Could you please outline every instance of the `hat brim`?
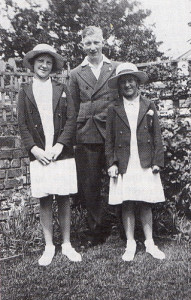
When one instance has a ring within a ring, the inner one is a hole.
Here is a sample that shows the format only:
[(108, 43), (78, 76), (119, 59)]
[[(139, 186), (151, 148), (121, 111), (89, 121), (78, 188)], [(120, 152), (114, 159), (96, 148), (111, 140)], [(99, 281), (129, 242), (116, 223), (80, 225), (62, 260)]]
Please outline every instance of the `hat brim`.
[(41, 54), (47, 54), (51, 55), (54, 59), (55, 61), (55, 65), (54, 63), (53, 68), (51, 72), (52, 73), (54, 73), (58, 71), (61, 71), (63, 67), (64, 62), (64, 58), (60, 55), (51, 51), (47, 50), (32, 50), (27, 53), (26, 54), (23, 60), (23, 65), (27, 68), (31, 70), (33, 73), (34, 69), (34, 65), (32, 63), (31, 65), (31, 60), (35, 57)]
[(133, 72), (134, 71), (131, 71), (127, 72), (121, 73), (112, 77), (108, 80), (108, 86), (112, 89), (118, 89), (118, 81), (119, 77), (123, 76), (124, 75), (133, 75), (138, 78), (141, 84), (143, 84), (147, 82), (148, 81), (148, 77), (147, 74), (141, 71)]

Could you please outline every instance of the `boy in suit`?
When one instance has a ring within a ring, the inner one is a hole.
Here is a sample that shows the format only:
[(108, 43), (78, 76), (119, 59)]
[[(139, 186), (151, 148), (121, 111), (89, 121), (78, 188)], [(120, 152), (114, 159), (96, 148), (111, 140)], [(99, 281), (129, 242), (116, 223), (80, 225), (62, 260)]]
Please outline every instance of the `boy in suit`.
[(114, 75), (116, 67), (118, 63), (110, 61), (102, 52), (103, 44), (104, 43), (102, 30), (100, 28), (93, 26), (87, 26), (82, 33), (82, 46), (84, 51), (87, 55), (81, 64), (71, 71), (70, 84), (70, 90), (74, 103), (78, 117), (77, 118), (77, 136), (76, 159), (78, 178), (79, 191), (83, 195), (88, 213), (88, 223), (90, 231), (91, 241), (94, 243), (99, 240), (101, 225), (101, 197), (100, 193), (101, 185), (102, 170), (105, 166), (105, 160), (104, 149), (106, 125), (106, 118), (108, 107), (114, 100), (116, 98), (116, 94), (108, 86), (108, 79)]

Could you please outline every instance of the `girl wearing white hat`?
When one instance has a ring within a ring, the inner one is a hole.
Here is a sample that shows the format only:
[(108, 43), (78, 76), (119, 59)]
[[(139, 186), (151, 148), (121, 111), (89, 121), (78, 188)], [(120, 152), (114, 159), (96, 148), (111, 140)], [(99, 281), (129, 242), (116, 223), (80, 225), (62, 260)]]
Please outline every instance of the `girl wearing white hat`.
[(39, 265), (46, 266), (50, 264), (55, 254), (55, 247), (53, 243), (52, 201), (54, 196), (57, 201), (59, 222), (63, 240), (62, 249), (62, 253), (72, 261), (81, 261), (81, 255), (75, 251), (70, 242), (70, 207), (69, 194), (77, 193), (77, 185), (75, 161), (73, 157), (73, 139), (75, 134), (76, 120), (76, 115), (72, 99), (66, 86), (51, 79), (50, 74), (61, 70), (63, 66), (63, 57), (55, 52), (53, 47), (46, 44), (39, 44), (26, 54), (23, 61), (25, 67), (29, 68), (34, 73), (33, 82), (24, 84), (19, 93), (18, 108), (18, 118), (20, 131), (23, 142), (29, 154), (30, 162), (30, 172), (32, 196), (40, 199), (40, 218), (43, 230), (46, 245), (45, 250), (39, 261)]
[(107, 119), (106, 134), (106, 156), (110, 180), (109, 203), (110, 205), (122, 204), (122, 218), (127, 240), (126, 250), (122, 257), (123, 261), (133, 261), (136, 250), (136, 243), (134, 235), (135, 221), (135, 211), (139, 208), (145, 239), (146, 252), (151, 254), (154, 258), (165, 259), (165, 254), (154, 244), (152, 230), (152, 213), (151, 206), (152, 204), (165, 201), (164, 194), (160, 178), (159, 171), (164, 164), (164, 156), (159, 123), (156, 109), (154, 103), (140, 96), (139, 89), (139, 83), (145, 83), (148, 79), (147, 74), (138, 70), (134, 64), (128, 63), (123, 63), (117, 67), (115, 76), (109, 79), (108, 84), (110, 88), (118, 89), (119, 97), (114, 105), (109, 107)]

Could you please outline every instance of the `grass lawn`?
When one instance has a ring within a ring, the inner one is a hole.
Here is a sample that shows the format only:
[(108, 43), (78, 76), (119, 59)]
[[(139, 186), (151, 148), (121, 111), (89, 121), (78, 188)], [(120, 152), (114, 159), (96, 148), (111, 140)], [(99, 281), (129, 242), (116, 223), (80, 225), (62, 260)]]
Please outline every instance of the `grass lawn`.
[(142, 243), (139, 243), (136, 256), (133, 262), (123, 262), (121, 258), (125, 247), (125, 242), (121, 240), (117, 234), (113, 233), (104, 244), (89, 248), (79, 250), (83, 255), (83, 261), (79, 263), (71, 263), (67, 258), (62, 256), (59, 248), (50, 266), (46, 267), (39, 267), (37, 263), (39, 252), (25, 257), (1, 262), (2, 300), (49, 300), (53, 299), (58, 300), (86, 299), (95, 300), (116, 300), (120, 299), (129, 300), (160, 300), (164, 299), (175, 300), (191, 300), (191, 254), (190, 243), (185, 241), (178, 243), (176, 241), (168, 239), (155, 240), (159, 246), (166, 254), (166, 260), (162, 261), (157, 260), (146, 254)]

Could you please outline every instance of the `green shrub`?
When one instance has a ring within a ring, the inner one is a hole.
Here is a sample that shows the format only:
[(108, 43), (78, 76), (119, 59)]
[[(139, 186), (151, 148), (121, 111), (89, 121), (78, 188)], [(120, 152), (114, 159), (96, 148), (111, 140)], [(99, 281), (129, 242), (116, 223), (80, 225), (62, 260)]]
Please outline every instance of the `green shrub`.
[[(189, 236), (190, 229), (188, 227), (186, 222), (190, 223), (191, 217), (191, 123), (190, 114), (191, 104), (188, 104), (188, 100), (191, 95), (191, 90), (190, 79), (181, 69), (177, 67), (176, 63), (159, 64), (147, 66), (145, 70), (148, 74), (150, 83), (144, 89), (142, 94), (155, 101), (158, 107), (164, 107), (164, 101), (168, 99), (173, 100), (173, 108), (165, 109), (166, 117), (161, 117), (160, 121), (161, 125), (164, 144), (165, 158), (165, 166), (161, 174), (161, 176), (165, 193), (166, 201), (162, 206), (160, 204), (155, 210), (155, 217), (157, 220), (159, 225), (159, 229), (170, 232), (178, 232), (181, 234)], [(183, 107), (180, 106), (179, 101), (185, 99), (187, 100)], [(187, 111), (185, 115), (183, 115), (183, 110)], [(156, 84), (153, 82), (159, 82)]]
[(169, 119), (161, 119), (162, 128), (162, 132), (164, 144), (165, 154), (165, 167), (162, 173), (162, 178), (164, 186), (166, 198), (170, 201), (170, 203), (175, 205), (180, 215), (185, 215), (189, 218), (191, 218), (191, 175), (190, 171), (191, 167), (190, 160), (191, 162), (191, 139), (190, 122), (189, 118), (181, 118), (177, 109), (175, 114), (173, 118)]
[(166, 200), (164, 204), (155, 210), (155, 217), (160, 230), (175, 234), (179, 234), (179, 236), (190, 237), (191, 235), (191, 230), (189, 225), (191, 218), (191, 172), (190, 174), (191, 166), (190, 162), (191, 160), (191, 134), (190, 127), (191, 123), (189, 118), (182, 118), (179, 113), (179, 109), (176, 109), (174, 115), (169, 118), (161, 118), (160, 123), (161, 121), (162, 134), (164, 143), (165, 159), (165, 166), (161, 174)]
[(24, 254), (40, 248), (42, 244), (42, 235), (39, 220), (39, 215), (37, 214), (31, 209), (29, 214), (28, 208), (24, 207), (19, 211), (16, 211), (10, 216), (6, 222), (1, 222), (0, 224), (2, 239), (1, 237), (1, 242), (2, 256), (11, 256), (17, 254)]
[[(0, 222), (1, 240), (1, 257), (5, 257), (12, 256), (19, 254), (25, 255), (26, 254), (38, 250), (43, 249), (44, 245), (44, 239), (40, 223), (40, 219), (38, 211), (39, 209), (39, 205), (29, 205), (28, 196), (30, 199), (30, 194), (29, 190), (21, 190), (23, 191), (13, 193), (12, 198), (10, 205), (9, 216), (6, 222)], [(73, 207), (71, 214), (71, 239), (76, 241), (80, 239), (80, 235), (82, 230), (86, 229), (86, 210), (79, 207)], [(57, 208), (57, 204), (55, 200), (53, 203), (53, 222), (54, 234), (53, 236), (55, 245), (60, 245), (62, 241), (61, 238), (60, 228), (58, 219)]]

